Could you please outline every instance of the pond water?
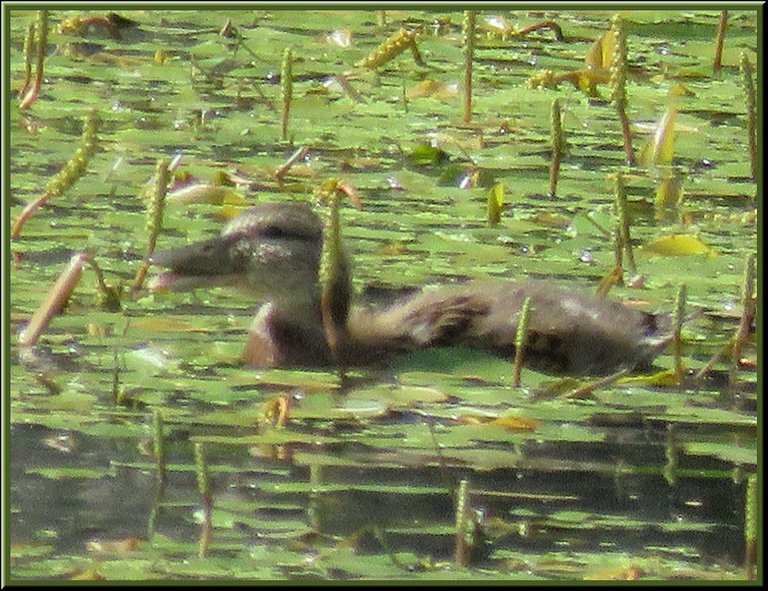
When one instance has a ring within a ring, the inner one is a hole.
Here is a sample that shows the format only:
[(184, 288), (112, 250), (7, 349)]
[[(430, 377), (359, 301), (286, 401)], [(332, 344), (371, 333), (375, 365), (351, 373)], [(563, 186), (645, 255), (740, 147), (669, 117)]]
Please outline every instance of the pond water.
[[(99, 112), (99, 147), (74, 185), (36, 211), (10, 246), (10, 411), (10, 575), (13, 580), (354, 579), (430, 580), (743, 579), (753, 576), (745, 533), (747, 482), (757, 473), (757, 337), (750, 334), (734, 371), (728, 351), (699, 379), (695, 375), (730, 342), (739, 325), (746, 260), (757, 253), (756, 185), (750, 167), (741, 61), (757, 62), (757, 10), (729, 10), (721, 73), (712, 75), (712, 58), (719, 10), (621, 11), (628, 43), (627, 106), (638, 154), (674, 100), (674, 149), (671, 166), (627, 166), (620, 126), (606, 82), (589, 91), (567, 81), (533, 89), (532, 77), (584, 70), (589, 47), (611, 27), (612, 11), (478, 11), (471, 124), (462, 122), (463, 15), (460, 11), (137, 10), (120, 13), (132, 23), (74, 11), (50, 11), (43, 85), (29, 109), (10, 99), (9, 217), (13, 223), (77, 150), (88, 111)], [(253, 370), (238, 362), (257, 303), (228, 287), (160, 294), (129, 290), (147, 247), (145, 191), (159, 161), (181, 154), (176, 183), (247, 179), (222, 191), (206, 189), (197, 203), (168, 200), (157, 248), (169, 248), (215, 235), (226, 218), (246, 205), (290, 199), (311, 201), (314, 190), (332, 176), (357, 188), (363, 208), (341, 207), (344, 240), (354, 262), (354, 288), (370, 297), (383, 297), (409, 286), (486, 278), (543, 278), (577, 290), (593, 291), (614, 266), (615, 176), (623, 172), (637, 266), (608, 296), (650, 312), (672, 312), (681, 283), (687, 287), (687, 311), (699, 310), (682, 331), (683, 381), (671, 380), (676, 363), (670, 347), (651, 368), (575, 396), (573, 389), (590, 382), (523, 369), (520, 387), (514, 385), (511, 360), (465, 349), (437, 349), (400, 356), (382, 368)], [(35, 347), (20, 347), (17, 338), (74, 253), (89, 251), (111, 286), (124, 285), (120, 310), (105, 310), (97, 301), (97, 276), (87, 267), (64, 312), (53, 319)], [(17, 92), (24, 80), (24, 37), (37, 12), (10, 9), (10, 90)], [(409, 49), (374, 69), (354, 66), (402, 27), (417, 30), (418, 61)], [(549, 194), (552, 100), (559, 99), (568, 149), (562, 160), (556, 197)], [(285, 48), (292, 49), (292, 100), (285, 139), (281, 139), (281, 62)], [(660, 206), (656, 188), (670, 169), (678, 175), (683, 198), (670, 206)], [(499, 224), (488, 224), (488, 193), (500, 182), (505, 192)], [(308, 152), (280, 181), (273, 174), (301, 145)], [(470, 524), (469, 542), (457, 542), (457, 510)], [(543, 20), (555, 23), (522, 36), (513, 33)], [(291, 406), (285, 424), (274, 424), (279, 404)]]

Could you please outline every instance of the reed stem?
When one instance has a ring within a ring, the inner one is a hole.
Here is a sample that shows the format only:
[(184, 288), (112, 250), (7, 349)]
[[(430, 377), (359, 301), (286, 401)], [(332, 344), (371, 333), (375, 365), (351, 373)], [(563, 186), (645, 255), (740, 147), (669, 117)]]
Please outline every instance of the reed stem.
[(466, 566), (469, 564), (471, 554), (473, 527), (473, 522), (469, 500), (470, 494), (468, 479), (462, 479), (459, 484), (456, 497), (456, 529), (455, 542), (454, 561), (457, 565)]
[(722, 55), (726, 30), (727, 28), (728, 14), (728, 10), (723, 10), (721, 13), (715, 40), (715, 49), (713, 59), (713, 76), (716, 77), (720, 74), (722, 66)]
[(281, 115), (281, 141), (287, 141), (288, 135), (288, 123), (292, 99), (292, 93), (293, 89), (292, 82), (292, 64), (293, 60), (292, 56), (292, 52), (290, 48), (285, 48), (283, 55), (281, 70), (282, 108)]
[(551, 164), (550, 162), (549, 193), (553, 198), (556, 194), (561, 160), (564, 154), (565, 148), (565, 138), (562, 126), (562, 114), (559, 99), (555, 99), (552, 104), (551, 113), (552, 143)]
[(476, 17), (476, 11), (467, 9), (464, 13), (463, 28), (464, 52), (464, 70), (463, 93), (463, 122), (466, 124), (471, 122), (472, 114), (472, 87), (473, 65), (475, 45)]
[(673, 327), (674, 331), (672, 340), (675, 368), (675, 373), (678, 383), (682, 382), (684, 372), (684, 368), (682, 363), (681, 346), (682, 342), (681, 333), (685, 317), (684, 313), (687, 296), (687, 284), (681, 284), (678, 289), (676, 297), (676, 303), (673, 318)]
[(35, 78), (33, 83), (20, 103), (19, 108), (22, 110), (29, 108), (37, 99), (41, 88), (44, 76), (44, 63), (46, 52), (48, 29), (48, 10), (38, 10), (36, 25), (36, 42), (37, 40)]
[(148, 233), (147, 244), (144, 258), (138, 269), (134, 280), (133, 291), (138, 291), (142, 286), (150, 265), (150, 259), (155, 249), (158, 235), (162, 229), (163, 217), (168, 186), (171, 179), (170, 165), (167, 160), (162, 159), (157, 161), (153, 185), (147, 206), (147, 224), (146, 228)]
[(515, 335), (515, 351), (513, 377), (513, 387), (520, 387), (521, 383), (521, 376), (527, 338), (528, 325), (530, 310), (530, 297), (526, 297), (523, 301), (519, 315), (518, 323)]
[(742, 52), (740, 62), (740, 67), (745, 95), (746, 113), (746, 123), (748, 142), (748, 152), (750, 160), (750, 169), (752, 178), (756, 180), (757, 174), (757, 153), (756, 130), (756, 97), (755, 86), (753, 78), (753, 68), (746, 54)]
[(36, 344), (40, 336), (48, 325), (51, 319), (65, 307), (70, 297), (81, 278), (84, 265), (89, 257), (85, 252), (79, 252), (71, 257), (70, 262), (53, 287), (46, 298), (36, 310), (27, 326), (19, 335), (19, 344), (23, 346), (30, 346)]
[(735, 374), (739, 366), (743, 348), (749, 337), (753, 323), (755, 322), (756, 310), (756, 298), (754, 297), (756, 268), (756, 258), (754, 253), (749, 253), (746, 257), (744, 279), (742, 286), (741, 297), (743, 310), (739, 325), (733, 340), (733, 344), (731, 352), (731, 381), (735, 381)]
[(628, 68), (627, 59), (627, 44), (623, 20), (617, 15), (612, 19), (611, 32), (615, 37), (615, 49), (610, 70), (610, 80), (611, 102), (615, 107), (621, 126), (627, 165), (634, 166), (636, 161), (632, 144), (632, 136), (630, 128), (630, 123), (627, 113), (626, 81)]
[(637, 273), (637, 267), (631, 242), (630, 229), (630, 225), (628, 213), (626, 188), (624, 182), (623, 176), (620, 171), (616, 176), (615, 185), (616, 208), (618, 220), (618, 237), (622, 245), (626, 258), (629, 270), (633, 273)]
[(203, 520), (201, 526), (201, 531), (199, 541), (199, 554), (200, 558), (207, 556), (212, 538), (212, 517), (213, 499), (211, 486), (207, 463), (204, 454), (203, 443), (195, 442), (194, 447), (195, 469), (198, 487), (200, 493), (202, 497), (203, 513)]

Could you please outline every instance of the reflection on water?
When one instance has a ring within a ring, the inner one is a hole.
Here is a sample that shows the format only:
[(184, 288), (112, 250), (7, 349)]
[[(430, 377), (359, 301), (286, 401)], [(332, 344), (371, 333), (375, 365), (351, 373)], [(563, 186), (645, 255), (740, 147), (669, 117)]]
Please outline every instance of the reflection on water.
[[(220, 541), (236, 530), (241, 548), (275, 543), (313, 531), (323, 536), (356, 536), (359, 552), (381, 552), (391, 547), (449, 561), (454, 550), (455, 506), (450, 487), (464, 477), (471, 482), (472, 506), (481, 513), (486, 537), (478, 564), (491, 563), (500, 551), (545, 553), (559, 551), (676, 555), (678, 559), (739, 565), (744, 553), (742, 529), (744, 486), (726, 477), (712, 477), (713, 471), (727, 473), (728, 465), (703, 457), (678, 468), (688, 475), (670, 484), (659, 469), (666, 463), (663, 437), (651, 430), (615, 429), (616, 442), (584, 445), (527, 442), (520, 450), (517, 467), (478, 471), (447, 459), (441, 466), (433, 450), (405, 453), (407, 464), (397, 465), (398, 453), (354, 446), (281, 446), (282, 460), (265, 457), (266, 447), (207, 444), (206, 450), (214, 491), (214, 554)], [(199, 531), (195, 515), (200, 503), (188, 434), (177, 433), (169, 444), (169, 476), (160, 497), (153, 461), (141, 453), (141, 441), (69, 434), (67, 449), (54, 449), (49, 443), (62, 434), (39, 426), (17, 424), (12, 427), (11, 474), (11, 536), (14, 544), (52, 543), (63, 554), (82, 552), (89, 540), (135, 538), (142, 540), (159, 533), (177, 540), (195, 541)], [(324, 465), (329, 454), (351, 465)], [(79, 468), (95, 471), (82, 478), (75, 472)], [(217, 510), (229, 517), (216, 519)]]

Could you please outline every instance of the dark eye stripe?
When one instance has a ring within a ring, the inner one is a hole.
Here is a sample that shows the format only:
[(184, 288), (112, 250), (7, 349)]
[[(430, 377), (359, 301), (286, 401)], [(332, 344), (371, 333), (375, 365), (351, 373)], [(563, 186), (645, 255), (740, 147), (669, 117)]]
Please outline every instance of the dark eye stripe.
[(313, 242), (319, 239), (319, 235), (315, 235), (314, 233), (310, 233), (301, 228), (279, 226), (277, 225), (268, 225), (258, 230), (258, 234), (260, 238), (273, 239), (278, 239), (297, 240), (309, 242)]

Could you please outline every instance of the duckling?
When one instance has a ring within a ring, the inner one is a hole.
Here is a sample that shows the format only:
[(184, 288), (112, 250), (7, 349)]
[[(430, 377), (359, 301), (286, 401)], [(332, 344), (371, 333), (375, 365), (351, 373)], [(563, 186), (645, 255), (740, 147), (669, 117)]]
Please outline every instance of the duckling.
[[(519, 314), (525, 297), (531, 298), (525, 359), (530, 366), (549, 373), (576, 375), (598, 375), (649, 363), (669, 341), (669, 317), (639, 311), (612, 300), (565, 289), (541, 281), (477, 280), (459, 284), (428, 286), (379, 306), (355, 301), (351, 285), (349, 257), (343, 249), (338, 250), (335, 271), (322, 287), (320, 274), (324, 224), (308, 205), (300, 202), (262, 204), (245, 210), (225, 226), (220, 237), (154, 254), (152, 263), (172, 269), (152, 279), (150, 290), (180, 290), (217, 285), (233, 285), (262, 300), (251, 326), (243, 358), (247, 365), (262, 367), (350, 365), (377, 365), (398, 354), (434, 346), (467, 346), (512, 358)], [(323, 294), (330, 294), (330, 309), (324, 310)]]

